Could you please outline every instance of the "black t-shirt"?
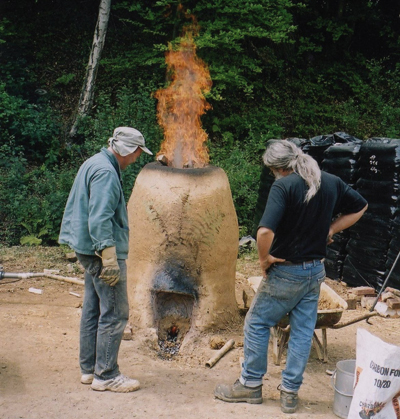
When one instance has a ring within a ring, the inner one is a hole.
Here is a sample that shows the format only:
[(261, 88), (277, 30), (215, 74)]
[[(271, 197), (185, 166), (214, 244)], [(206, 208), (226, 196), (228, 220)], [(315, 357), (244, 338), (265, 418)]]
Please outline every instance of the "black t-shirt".
[(321, 176), (321, 186), (317, 193), (307, 204), (304, 200), (308, 189), (304, 180), (296, 172), (275, 181), (270, 190), (265, 210), (258, 227), (265, 227), (270, 229), (276, 234), (269, 253), (278, 258), (282, 258), (295, 263), (316, 259), (323, 259), (326, 255), (326, 243), (332, 218), (340, 213), (345, 214), (356, 213), (364, 208), (367, 202), (361, 195), (346, 184), (338, 177), (322, 171)]

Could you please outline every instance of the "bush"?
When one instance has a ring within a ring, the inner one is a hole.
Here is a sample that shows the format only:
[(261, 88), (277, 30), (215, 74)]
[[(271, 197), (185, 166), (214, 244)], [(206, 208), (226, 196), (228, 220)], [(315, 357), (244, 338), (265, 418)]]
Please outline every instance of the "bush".
[(221, 167), (226, 173), (230, 184), (233, 200), (237, 215), (240, 228), (240, 236), (250, 235), (254, 216), (254, 212), (258, 196), (259, 182), (262, 165), (261, 157), (262, 153), (265, 149), (265, 141), (272, 137), (261, 134), (256, 134), (250, 129), (246, 138), (242, 138), (236, 141), (231, 133), (225, 132), (218, 144), (210, 143), (210, 150), (211, 164)]
[(35, 161), (40, 162), (45, 161), (51, 164), (55, 162), (60, 149), (59, 145), (60, 125), (58, 117), (47, 104), (33, 104), (20, 97), (9, 94), (6, 89), (5, 84), (0, 84), (0, 124), (2, 128), (0, 131), (0, 141), (3, 142), (13, 139), (15, 145), (20, 146), (25, 154)]
[(8, 157), (0, 160), (0, 175), (2, 179), (0, 186), (0, 243), (8, 245), (32, 244), (56, 244), (66, 200), (74, 178), (75, 168), (63, 166), (55, 166), (50, 169), (44, 165), (37, 167), (29, 166), (21, 147), (10, 142), (0, 147), (0, 154)]

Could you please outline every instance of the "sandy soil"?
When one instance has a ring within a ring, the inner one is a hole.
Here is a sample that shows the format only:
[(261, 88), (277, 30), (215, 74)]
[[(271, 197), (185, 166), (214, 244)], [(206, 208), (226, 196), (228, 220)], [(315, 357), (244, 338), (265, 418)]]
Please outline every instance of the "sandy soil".
[[(226, 403), (213, 399), (213, 389), (220, 382), (234, 383), (240, 372), (240, 359), (243, 355), (241, 327), (219, 333), (218, 338), (235, 340), (236, 346), (211, 369), (205, 367), (205, 363), (215, 352), (209, 345), (210, 335), (198, 336), (192, 347), (171, 360), (162, 360), (153, 349), (145, 345), (140, 336), (122, 342), (119, 360), (122, 373), (139, 379), (142, 388), (135, 393), (123, 394), (96, 392), (81, 384), (78, 362), (78, 334), (83, 290), (81, 286), (46, 278), (13, 281), (5, 278), (0, 283), (0, 418), (14, 419), (73, 418), (192, 418), (196, 419), (237, 418), (336, 418), (332, 410), (334, 395), (329, 372), (334, 370), (338, 361), (355, 358), (356, 336), (357, 328), (361, 327), (391, 343), (398, 344), (400, 340), (399, 319), (372, 318), (369, 324), (364, 321), (336, 330), (328, 329), (328, 363), (320, 362), (313, 347), (300, 394), (299, 412), (289, 416), (280, 412), (278, 386), (284, 362), (279, 366), (274, 365), (270, 355), (269, 370), (264, 382), (262, 405), (235, 404)], [(80, 267), (67, 261), (59, 248), (0, 248), (0, 263), (6, 272), (40, 272), (44, 269), (58, 269), (62, 275), (83, 277)], [(257, 264), (253, 255), (238, 260), (238, 295), (240, 295), (240, 281), (249, 276), (258, 275)], [(343, 312), (341, 323), (366, 313), (365, 308)], [(327, 280), (339, 295), (345, 296), (348, 290), (344, 285)], [(29, 287), (43, 289), (42, 295), (30, 293)], [(79, 297), (69, 293), (78, 293)]]

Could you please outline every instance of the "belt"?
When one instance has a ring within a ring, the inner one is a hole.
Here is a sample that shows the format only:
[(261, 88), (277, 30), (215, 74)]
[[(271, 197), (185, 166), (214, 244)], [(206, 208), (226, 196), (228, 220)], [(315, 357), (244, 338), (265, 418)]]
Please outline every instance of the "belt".
[(310, 264), (316, 262), (320, 262), (320, 263), (324, 262), (325, 259), (313, 259), (315, 260), (311, 260), (302, 262), (294, 263), (289, 261), (281, 262), (280, 262), (275, 263), (281, 265), (286, 266), (301, 266), (304, 264)]

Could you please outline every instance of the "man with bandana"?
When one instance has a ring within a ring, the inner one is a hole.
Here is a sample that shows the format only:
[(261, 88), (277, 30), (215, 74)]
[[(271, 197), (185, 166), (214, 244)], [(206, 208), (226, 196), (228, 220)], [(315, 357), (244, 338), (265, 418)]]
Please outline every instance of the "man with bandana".
[(145, 146), (144, 136), (137, 130), (130, 127), (120, 127), (115, 129), (113, 135), (109, 140), (109, 146), (84, 162), (78, 172), (68, 198), (62, 222), (59, 240), (59, 244), (66, 244), (75, 251), (78, 259), (85, 269), (85, 289), (80, 329), (80, 351), (79, 356), (82, 384), (91, 384), (91, 388), (98, 391), (129, 392), (138, 390), (140, 385), (137, 380), (126, 377), (120, 373), (118, 363), (118, 354), (124, 330), (128, 320), (129, 308), (127, 292), (127, 277), (126, 260), (128, 256), (129, 242), (128, 216), (121, 181), (121, 171), (137, 160), (143, 151), (152, 156), (152, 152)]

